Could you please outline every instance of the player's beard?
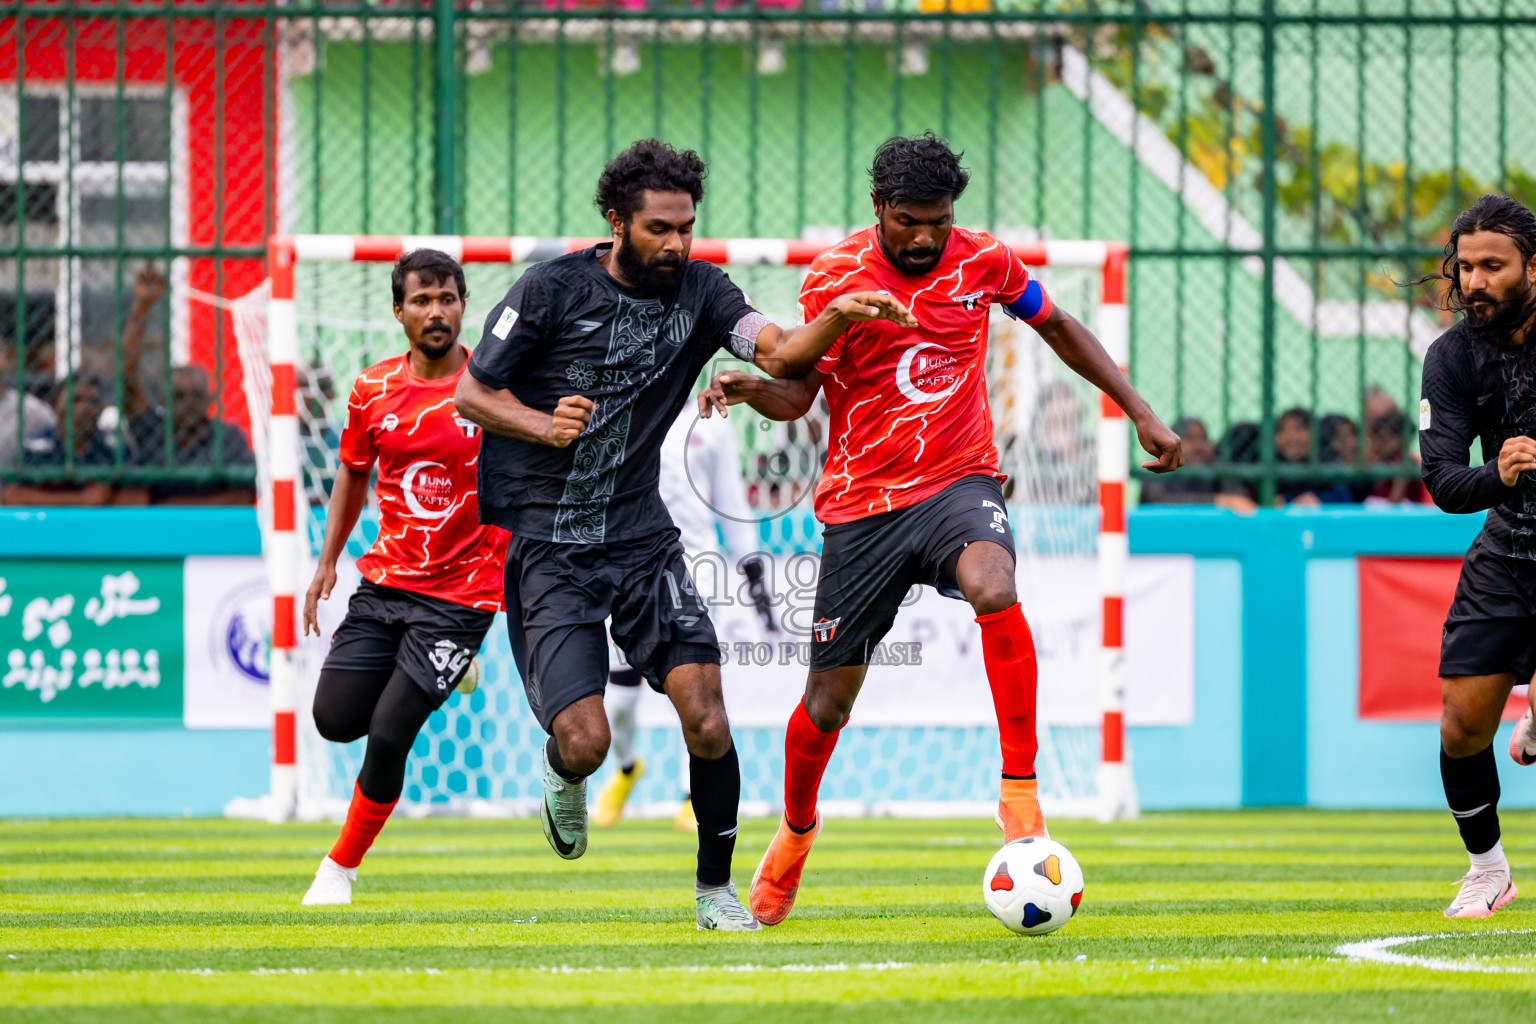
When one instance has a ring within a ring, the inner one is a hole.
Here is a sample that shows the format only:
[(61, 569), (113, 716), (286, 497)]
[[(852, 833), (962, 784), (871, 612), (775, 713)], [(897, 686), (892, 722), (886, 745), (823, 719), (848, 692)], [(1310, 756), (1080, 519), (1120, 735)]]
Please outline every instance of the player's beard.
[(687, 259), (686, 255), (665, 253), (646, 260), (631, 243), (627, 229), (621, 236), (615, 252), (615, 260), (623, 276), (639, 290), (648, 294), (661, 294), (673, 290), (681, 279), (681, 271)]
[[(1505, 346), (1516, 331), (1536, 317), (1536, 289), (1527, 282), (1522, 281), (1521, 287), (1502, 300), (1496, 301), (1487, 292), (1477, 291), (1466, 294), (1466, 321), (1469, 330), (1478, 341), (1496, 346)], [(1474, 310), (1470, 304), (1475, 301), (1484, 301), (1491, 305), (1481, 313)]]
[(882, 250), (888, 262), (899, 271), (910, 276), (922, 276), (933, 270), (937, 265), (943, 253), (942, 247), (912, 248), (899, 251), (894, 250), (888, 245), (880, 231), (879, 239)]
[(417, 338), (416, 346), (423, 356), (429, 360), (434, 361), (442, 358), (452, 352), (456, 344), (456, 339), (452, 331), (445, 328), (424, 330)]

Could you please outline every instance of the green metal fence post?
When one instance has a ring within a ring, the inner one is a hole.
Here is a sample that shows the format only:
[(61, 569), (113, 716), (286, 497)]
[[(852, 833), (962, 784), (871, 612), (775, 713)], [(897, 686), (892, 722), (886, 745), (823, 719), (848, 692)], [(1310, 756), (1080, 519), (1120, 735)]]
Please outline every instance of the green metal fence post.
[(1262, 28), (1262, 170), (1261, 174), (1263, 290), (1261, 301), (1261, 407), (1260, 448), (1263, 473), (1260, 482), (1260, 501), (1267, 505), (1274, 501), (1276, 494), (1275, 408), (1276, 305), (1275, 301), (1277, 208), (1276, 156), (1277, 145), (1275, 60), (1276, 56), (1276, 19), (1275, 0), (1264, 0)]
[(434, 52), (433, 66), (434, 184), (434, 230), (440, 234), (456, 234), (456, 139), (457, 81), (454, 0), (433, 0)]

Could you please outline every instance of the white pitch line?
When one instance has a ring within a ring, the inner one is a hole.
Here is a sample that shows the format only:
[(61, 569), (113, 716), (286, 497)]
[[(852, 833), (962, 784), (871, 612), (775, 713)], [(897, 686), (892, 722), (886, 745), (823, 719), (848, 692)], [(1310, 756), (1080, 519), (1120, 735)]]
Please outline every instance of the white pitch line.
[(1408, 955), (1391, 951), (1394, 947), (1428, 940), (1464, 938), (1478, 936), (1532, 934), (1536, 929), (1518, 929), (1428, 934), (1413, 936), (1390, 937), (1342, 945), (1336, 948), (1335, 953), (1354, 959), (1443, 971), (1481, 973), (1530, 973), (1530, 968), (1478, 963), (1474, 961), (1441, 959)]

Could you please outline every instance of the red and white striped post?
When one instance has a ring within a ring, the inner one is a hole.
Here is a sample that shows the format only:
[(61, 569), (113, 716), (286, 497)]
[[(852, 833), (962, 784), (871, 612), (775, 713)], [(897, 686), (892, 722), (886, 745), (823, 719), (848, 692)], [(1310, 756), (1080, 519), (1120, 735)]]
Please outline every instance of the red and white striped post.
[[(1101, 520), (1098, 538), (1098, 557), (1103, 618), (1100, 675), (1100, 704), (1102, 711), (1102, 755), (1098, 771), (1099, 811), (1102, 820), (1134, 817), (1137, 811), (1125, 758), (1124, 725), (1125, 684), (1124, 661), (1124, 595), (1128, 548), (1124, 494), (1129, 473), (1129, 431), (1124, 411), (1107, 395), (1101, 394), (1098, 439), (1098, 473)], [(1129, 322), (1126, 294), (1127, 247), (1120, 244), (1106, 246), (1096, 334), (1123, 374), (1128, 372)]]
[(301, 561), (296, 519), (299, 467), (299, 431), (296, 410), (297, 323), (294, 302), (294, 244), (290, 238), (276, 237), (269, 242), (268, 252), (271, 293), (268, 309), (268, 355), (271, 372), (271, 403), (268, 445), (271, 526), (267, 536), (266, 564), (273, 601), (272, 637), (269, 664), (270, 699), (273, 713), (273, 755), (267, 817), (277, 822), (294, 816), (297, 798), (296, 741), (297, 667), (295, 661), (297, 642), (297, 597)]

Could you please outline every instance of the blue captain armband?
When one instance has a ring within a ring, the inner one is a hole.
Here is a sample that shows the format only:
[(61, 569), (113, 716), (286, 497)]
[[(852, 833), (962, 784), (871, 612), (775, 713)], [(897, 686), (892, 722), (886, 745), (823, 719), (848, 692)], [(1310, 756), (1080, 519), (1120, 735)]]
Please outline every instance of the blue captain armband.
[(1024, 321), (1032, 326), (1038, 326), (1046, 321), (1053, 311), (1053, 304), (1038, 279), (1031, 279), (1022, 294), (1012, 302), (1003, 304), (1002, 308), (1010, 317)]

